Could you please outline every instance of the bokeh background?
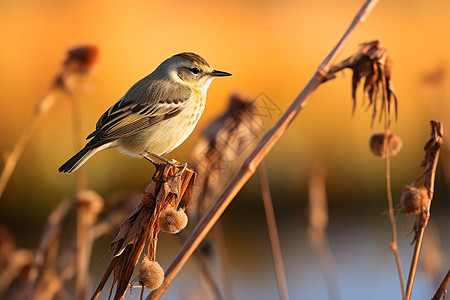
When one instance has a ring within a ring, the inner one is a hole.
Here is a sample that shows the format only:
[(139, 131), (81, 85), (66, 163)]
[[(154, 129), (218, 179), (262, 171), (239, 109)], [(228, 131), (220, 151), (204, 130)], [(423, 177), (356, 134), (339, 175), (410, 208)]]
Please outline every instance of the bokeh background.
[[(232, 73), (233, 77), (216, 79), (210, 88), (205, 112), (191, 138), (167, 157), (187, 161), (203, 127), (227, 106), (229, 96), (237, 90), (255, 98), (263, 91), (283, 112), (305, 85), (323, 59), (336, 43), (364, 1), (292, 1), (126, 1), (57, 1), (1, 0), (0, 5), (1, 46), (0, 51), (0, 153), (11, 150), (32, 114), (39, 99), (45, 94), (70, 47), (86, 43), (98, 45), (100, 60), (85, 92), (78, 96), (82, 111), (82, 133), (87, 136), (102, 113), (123, 95), (132, 84), (149, 73), (163, 60), (179, 52), (192, 51), (206, 58), (215, 68)], [(399, 290), (393, 257), (389, 249), (390, 234), (389, 219), (380, 214), (387, 209), (385, 190), (384, 161), (372, 155), (367, 147), (370, 133), (383, 127), (379, 122), (370, 127), (371, 112), (361, 105), (361, 90), (355, 115), (351, 115), (351, 71), (319, 87), (308, 104), (266, 159), (281, 238), (291, 299), (328, 299), (318, 262), (305, 237), (308, 174), (311, 160), (321, 160), (327, 168), (327, 190), (330, 209), (329, 243), (335, 253), (343, 299), (399, 299)], [(403, 140), (403, 150), (391, 160), (394, 200), (398, 202), (404, 185), (415, 180), (423, 154), (423, 146), (429, 137), (429, 119), (441, 120), (448, 129), (449, 113), (450, 78), (447, 74), (450, 58), (450, 2), (441, 0), (423, 1), (380, 1), (366, 22), (353, 36), (338, 59), (345, 59), (361, 42), (379, 39), (394, 61), (393, 80), (399, 99), (399, 118), (391, 127)], [(20, 246), (36, 249), (48, 213), (65, 197), (73, 197), (75, 190), (75, 176), (57, 174), (57, 168), (74, 153), (70, 105), (69, 101), (58, 101), (42, 120), (27, 147), (0, 202), (0, 222), (13, 232)], [(258, 180), (252, 178), (223, 216), (235, 299), (275, 299), (277, 294)], [(87, 165), (87, 186), (105, 197), (119, 190), (142, 190), (150, 180), (154, 168), (147, 163), (120, 155), (115, 149), (96, 154)], [(444, 149), (438, 170), (435, 197), (432, 208), (432, 219), (440, 233), (443, 253), (442, 278), (450, 263), (450, 207), (444, 170), (450, 167), (448, 151)], [(167, 299), (183, 299), (199, 291), (194, 264), (189, 264), (169, 290)], [(412, 299), (430, 298), (437, 284), (423, 273), (419, 273)], [(180, 245), (169, 237), (161, 240), (159, 247), (161, 265), (167, 266)], [(400, 247), (405, 275), (409, 265), (411, 250), (410, 222), (400, 236)], [(107, 265), (101, 258), (107, 249), (108, 238), (103, 243), (96, 245), (97, 257), (93, 257), (93, 268), (98, 277)], [(439, 78), (432, 83), (425, 79), (431, 76)]]

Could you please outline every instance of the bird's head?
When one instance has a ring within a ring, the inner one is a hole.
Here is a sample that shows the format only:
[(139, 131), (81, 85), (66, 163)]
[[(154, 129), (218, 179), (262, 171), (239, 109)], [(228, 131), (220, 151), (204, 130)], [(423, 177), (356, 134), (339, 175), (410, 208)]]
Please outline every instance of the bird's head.
[(231, 74), (226, 72), (214, 70), (212, 66), (204, 59), (195, 53), (184, 52), (173, 56), (162, 63), (160, 67), (166, 68), (165, 69), (166, 74), (176, 81), (185, 84), (194, 89), (204, 92), (205, 94), (213, 78), (223, 76), (230, 76)]

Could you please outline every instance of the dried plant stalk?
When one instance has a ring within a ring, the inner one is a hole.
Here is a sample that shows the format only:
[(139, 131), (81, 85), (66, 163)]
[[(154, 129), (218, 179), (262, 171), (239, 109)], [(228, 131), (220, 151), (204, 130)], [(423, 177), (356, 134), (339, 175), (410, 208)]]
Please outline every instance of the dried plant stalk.
[(15, 242), (14, 238), (4, 226), (0, 225), (0, 299), (4, 299), (5, 294), (11, 284), (25, 269), (29, 269), (33, 263), (34, 258), (33, 254), (30, 250), (17, 248)]
[(146, 188), (141, 200), (131, 213), (125, 220), (121, 226), (115, 238), (111, 243), (111, 246), (116, 245), (113, 257), (92, 298), (97, 300), (111, 274), (113, 274), (113, 282), (110, 295), (115, 284), (116, 288), (114, 299), (122, 299), (129, 285), (129, 281), (136, 266), (146, 243), (149, 242), (147, 256), (150, 261), (155, 261), (156, 256), (157, 236), (160, 229), (158, 221), (162, 211), (169, 206), (171, 206), (177, 209), (183, 197), (185, 202), (182, 208), (184, 211), (189, 203), (192, 194), (192, 190), (195, 179), (195, 173), (190, 169), (185, 169), (181, 175), (174, 176), (180, 169), (167, 164), (162, 164), (157, 167), (157, 181), (152, 181)]
[(40, 120), (48, 111), (53, 105), (56, 100), (72, 95), (80, 89), (80, 85), (91, 70), (97, 59), (97, 48), (94, 46), (81, 46), (69, 50), (66, 59), (62, 65), (61, 71), (56, 75), (55, 79), (48, 92), (38, 103), (32, 117), (28, 122), (18, 141), (11, 152), (6, 155), (6, 161), (0, 177), (0, 199), (22, 154), (30, 138), (38, 125)]
[[(390, 152), (391, 152), (389, 140), (390, 133), (389, 132), (389, 123), (387, 115), (385, 121), (385, 138), (384, 142), (386, 146), (384, 150), (385, 150), (384, 159), (385, 157), (386, 181), (386, 190), (388, 202), (388, 211), (390, 220), (392, 236), (392, 241), (389, 248), (393, 251), (397, 269), (398, 277), (399, 277), (402, 299), (405, 299), (405, 288), (404, 279), (398, 247), (396, 220), (394, 213), (394, 209), (392, 195), (391, 179), (390, 166)], [(388, 114), (386, 110), (386, 115)]]
[(443, 280), (436, 292), (432, 299), (430, 300), (440, 300), (450, 282), (450, 268)]
[(379, 0), (368, 0), (363, 6), (355, 17), (344, 35), (335, 47), (320, 65), (312, 78), (275, 125), (265, 134), (252, 153), (245, 161), (218, 198), (201, 220), (170, 265), (166, 271), (166, 277), (161, 287), (157, 290), (151, 293), (148, 299), (156, 299), (160, 298), (178, 272), (214, 225), (239, 191), (256, 170), (256, 168), (285, 132), (290, 124), (306, 104), (308, 99), (311, 94), (326, 78), (331, 64), (355, 29), (359, 25), (364, 22), (378, 1)]
[(55, 278), (53, 273), (49, 272), (51, 266), (56, 260), (57, 251), (59, 247), (59, 241), (62, 228), (62, 223), (70, 207), (70, 201), (62, 201), (54, 211), (49, 215), (46, 228), (39, 247), (35, 255), (33, 266), (32, 266), (28, 275), (27, 299), (45, 299), (43, 296), (47, 286)]
[(258, 126), (252, 116), (255, 112), (255, 108), (252, 99), (240, 94), (233, 94), (230, 98), (228, 107), (226, 111), (211, 122), (202, 132), (200, 140), (194, 149), (192, 154), (193, 166), (197, 173), (196, 185), (201, 192), (196, 202), (191, 205), (188, 211), (191, 217), (195, 217), (195, 220), (199, 219), (209, 208), (219, 193), (223, 188), (233, 165), (237, 163), (246, 149), (256, 145), (255, 133), (258, 132)]
[(308, 212), (309, 222), (307, 230), (308, 238), (315, 251), (319, 261), (325, 281), (328, 293), (329, 299), (342, 299), (338, 281), (337, 269), (333, 253), (330, 247), (326, 231), (328, 223), (328, 215), (327, 200), (325, 184), (325, 167), (316, 161), (311, 168), (309, 183), (309, 208)]
[(273, 205), (270, 189), (267, 171), (264, 161), (263, 161), (258, 168), (258, 171), (261, 188), (261, 192), (264, 205), (265, 212), (268, 229), (274, 264), (278, 287), (279, 292), (280, 300), (288, 300), (289, 298), (287, 285), (284, 267), (282, 258), (281, 249)]
[[(219, 116), (212, 121), (202, 132), (201, 138), (193, 151), (192, 158), (193, 162), (192, 166), (197, 171), (196, 187), (200, 192), (195, 203), (189, 207), (188, 213), (192, 224), (196, 224), (199, 219), (210, 207), (212, 203), (225, 185), (233, 166), (238, 164), (245, 151), (255, 145), (257, 140), (255, 136), (259, 128), (253, 116), (256, 112), (255, 100), (236, 93), (230, 97), (228, 108)], [(209, 277), (213, 273), (206, 269), (207, 267), (213, 271), (214, 265), (211, 261), (216, 258), (224, 289), (225, 299), (233, 299), (229, 277), (228, 264), (225, 241), (223, 234), (221, 221), (219, 221), (212, 230), (212, 232), (203, 243), (209, 248), (207, 256), (201, 251), (196, 252), (198, 260), (203, 260), (199, 265), (205, 279), (215, 293), (217, 298), (221, 298), (217, 284), (219, 276)], [(187, 237), (180, 235), (184, 242)]]
[[(390, 132), (391, 114), (391, 106), (394, 105), (395, 115), (397, 119), (397, 97), (391, 79), (392, 65), (392, 61), (386, 53), (387, 49), (381, 48), (378, 40), (361, 44), (359, 50), (348, 58), (330, 69), (333, 73), (329, 78), (334, 78), (334, 73), (348, 67), (353, 71), (352, 85), (353, 113), (356, 106), (356, 90), (358, 85), (362, 78), (365, 78), (364, 87), (364, 100), (369, 99), (369, 107), (373, 106), (372, 125), (377, 115), (377, 101), (381, 98), (381, 111), (379, 115), (380, 122), (384, 115), (384, 131), (372, 134), (370, 141), (370, 148), (373, 154), (385, 158), (386, 180), (386, 189), (391, 227), (392, 235), (392, 240), (390, 247), (394, 254), (403, 300), (405, 290), (401, 264), (398, 248), (396, 222), (394, 211), (392, 196), (390, 173), (390, 156), (395, 155), (400, 151), (402, 144), (401, 139), (396, 135)], [(377, 97), (380, 91), (383, 97)]]
[[(76, 256), (77, 247), (76, 236), (72, 235), (74, 239), (58, 254), (59, 244), (61, 240), (60, 229), (63, 222), (67, 217), (65, 206), (73, 202), (65, 199), (50, 215), (47, 227), (41, 240), (41, 244), (36, 254), (29, 250), (17, 248), (11, 242), (0, 225), (0, 299), (7, 291), (11, 299), (30, 299), (34, 295), (34, 299), (53, 299), (56, 295), (61, 299), (70, 299), (66, 286), (67, 282), (75, 276), (77, 272), (76, 268), (79, 262)], [(84, 207), (88, 206), (84, 217), (87, 222), (94, 225), (88, 227), (87, 238), (88, 244), (92, 246), (93, 241), (105, 235), (122, 222), (125, 215), (123, 211), (131, 210), (136, 202), (136, 194), (124, 193), (112, 198), (100, 222), (96, 220), (102, 206), (101, 197), (86, 190), (78, 204)], [(39, 280), (33, 284), (23, 284), (20, 276), (25, 270), (30, 270), (29, 275), (33, 281)], [(18, 281), (17, 285), (10, 286), (13, 281)], [(139, 199), (142, 193), (138, 193)]]
[(413, 241), (415, 244), (407, 284), (405, 295), (405, 299), (409, 300), (411, 296), (419, 257), (423, 240), (424, 232), (430, 216), (430, 208), (434, 193), (434, 189), (435, 175), (441, 147), (443, 142), (443, 127), (441, 123), (436, 121), (430, 121), (431, 127), (431, 138), (425, 145), (425, 155), (420, 165), (421, 170), (414, 184), (417, 187), (425, 187), (427, 191), (427, 197), (422, 199), (420, 210), (416, 217), (414, 228), (415, 235)]
[(76, 298), (80, 300), (86, 299), (88, 290), (89, 278), (89, 264), (94, 240), (94, 234), (93, 227), (97, 222), (97, 217), (103, 209), (104, 201), (98, 194), (92, 191), (79, 191), (76, 198), (77, 221), (76, 228), (76, 283), (75, 281)]

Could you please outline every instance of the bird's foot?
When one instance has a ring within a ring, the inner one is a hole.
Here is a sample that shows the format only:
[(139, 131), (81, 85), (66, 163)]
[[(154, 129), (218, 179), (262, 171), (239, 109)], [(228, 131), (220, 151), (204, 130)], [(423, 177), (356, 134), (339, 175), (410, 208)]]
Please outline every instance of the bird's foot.
[[(142, 156), (156, 166), (156, 170), (155, 172), (152, 176), (153, 181), (157, 182), (165, 180), (159, 180), (156, 178), (160, 167), (164, 164), (168, 164), (172, 166), (181, 169), (175, 174), (170, 176), (176, 177), (179, 176), (185, 171), (187, 167), (187, 163), (186, 162), (184, 163), (178, 164), (168, 160), (165, 158), (159, 155), (153, 153), (149, 153), (145, 155)], [(150, 157), (151, 156), (152, 156), (156, 158), (161, 161), (162, 161), (162, 163), (157, 161)]]

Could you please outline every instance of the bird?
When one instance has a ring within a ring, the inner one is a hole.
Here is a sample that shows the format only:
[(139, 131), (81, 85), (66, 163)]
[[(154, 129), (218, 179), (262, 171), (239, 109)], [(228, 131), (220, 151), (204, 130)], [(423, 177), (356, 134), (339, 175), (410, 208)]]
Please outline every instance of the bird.
[(96, 129), (85, 138), (89, 140), (85, 146), (58, 169), (59, 173), (72, 173), (78, 169), (96, 153), (103, 150), (117, 147), (121, 153), (134, 157), (143, 157), (153, 162), (150, 155), (168, 162), (162, 156), (170, 152), (184, 142), (194, 130), (205, 108), (207, 90), (215, 77), (231, 76), (230, 73), (216, 70), (203, 58), (195, 53), (185, 52), (174, 55), (162, 62), (154, 71), (134, 84), (125, 94), (100, 117), (96, 124)]

